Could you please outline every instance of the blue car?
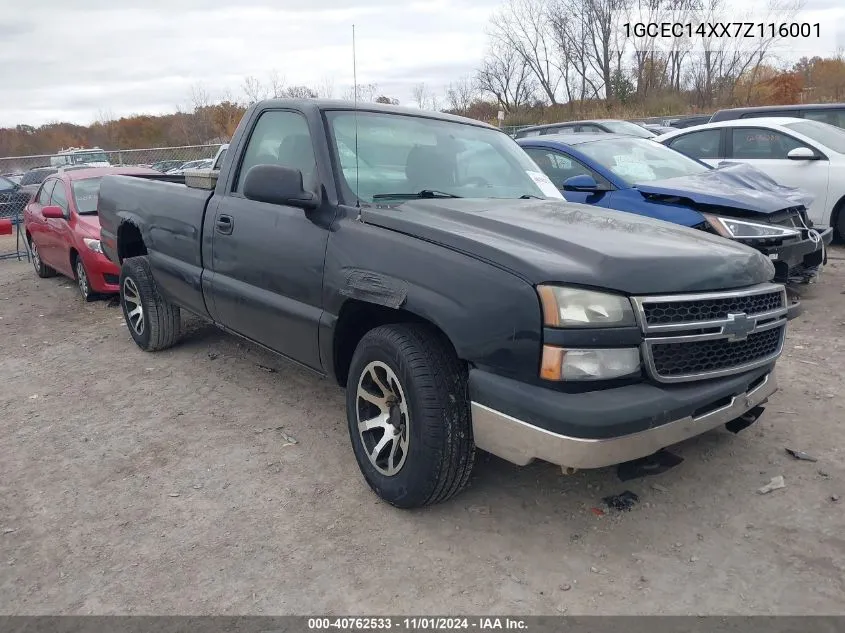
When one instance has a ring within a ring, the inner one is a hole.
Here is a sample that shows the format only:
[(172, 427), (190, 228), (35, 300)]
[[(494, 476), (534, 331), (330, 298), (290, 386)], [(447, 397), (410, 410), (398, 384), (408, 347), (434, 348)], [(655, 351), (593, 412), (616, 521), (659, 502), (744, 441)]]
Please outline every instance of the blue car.
[(832, 229), (815, 230), (806, 214), (812, 198), (802, 190), (781, 186), (757, 169), (744, 164), (725, 164), (714, 168), (651, 140), (615, 134), (544, 136), (517, 140), (568, 201), (634, 213), (718, 234), (758, 249), (771, 259), (776, 268), (776, 280), (784, 283), (813, 281), (826, 261), (826, 245), (832, 240)]

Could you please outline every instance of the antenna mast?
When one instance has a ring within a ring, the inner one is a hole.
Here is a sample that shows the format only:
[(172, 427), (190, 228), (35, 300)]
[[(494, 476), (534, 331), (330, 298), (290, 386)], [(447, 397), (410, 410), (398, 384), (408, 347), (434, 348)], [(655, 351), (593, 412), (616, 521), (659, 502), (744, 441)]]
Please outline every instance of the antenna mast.
[(358, 96), (357, 73), (356, 47), (355, 34), (355, 26), (353, 23), (352, 28), (353, 67), (353, 91), (354, 115), (355, 119), (354, 123), (355, 131), (355, 161), (356, 189), (355, 193), (356, 197), (356, 205), (359, 209), (360, 215), (359, 179), (358, 136)]

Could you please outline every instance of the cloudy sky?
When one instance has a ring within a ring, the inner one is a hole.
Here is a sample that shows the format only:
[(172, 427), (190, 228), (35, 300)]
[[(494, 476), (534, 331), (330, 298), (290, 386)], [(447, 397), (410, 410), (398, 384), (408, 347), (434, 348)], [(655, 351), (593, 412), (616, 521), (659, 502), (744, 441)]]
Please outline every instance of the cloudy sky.
[[(412, 86), (422, 81), (442, 92), (448, 82), (473, 71), (485, 49), (484, 28), (500, 0), (237, 0), (0, 0), (0, 127), (26, 123), (36, 125), (59, 120), (87, 124), (104, 114), (162, 113), (190, 105), (191, 86), (202, 85), (213, 99), (224, 95), (227, 90), (238, 96), (246, 75), (266, 80), (275, 69), (286, 84), (334, 85), (335, 96), (339, 98), (352, 82), (351, 24), (356, 24), (359, 83), (377, 82), (381, 92), (410, 104)], [(845, 41), (845, 10), (842, 0), (806, 0), (801, 20), (822, 22), (822, 39), (809, 42), (801, 54), (829, 54)]]

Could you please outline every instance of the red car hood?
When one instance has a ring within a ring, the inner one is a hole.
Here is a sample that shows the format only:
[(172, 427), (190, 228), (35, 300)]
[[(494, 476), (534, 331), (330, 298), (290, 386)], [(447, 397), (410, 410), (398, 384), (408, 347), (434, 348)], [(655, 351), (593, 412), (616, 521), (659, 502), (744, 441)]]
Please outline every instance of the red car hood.
[(78, 215), (78, 222), (77, 227), (80, 233), (87, 237), (96, 239), (100, 239), (100, 222), (98, 216), (94, 215)]

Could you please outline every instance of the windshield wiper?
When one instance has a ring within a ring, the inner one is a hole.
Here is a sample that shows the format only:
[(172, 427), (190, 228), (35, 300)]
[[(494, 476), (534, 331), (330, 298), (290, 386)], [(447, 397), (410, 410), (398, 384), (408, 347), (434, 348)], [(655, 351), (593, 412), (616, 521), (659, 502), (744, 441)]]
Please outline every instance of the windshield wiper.
[(542, 197), (530, 194), (524, 194), (519, 197), (519, 199), (544, 199)]
[(390, 193), (376, 194), (372, 196), (374, 200), (387, 199), (407, 200), (414, 199), (441, 198), (460, 198), (460, 196), (441, 191), (429, 189), (424, 189), (416, 193)]

